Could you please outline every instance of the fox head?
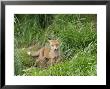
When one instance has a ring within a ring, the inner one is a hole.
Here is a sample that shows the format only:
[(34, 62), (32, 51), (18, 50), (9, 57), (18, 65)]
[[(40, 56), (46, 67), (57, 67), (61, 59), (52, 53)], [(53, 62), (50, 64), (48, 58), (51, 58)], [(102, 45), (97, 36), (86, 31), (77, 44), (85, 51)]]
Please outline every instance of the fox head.
[(49, 40), (50, 45), (51, 49), (52, 50), (57, 51), (59, 49), (59, 45), (60, 45), (58, 40)]

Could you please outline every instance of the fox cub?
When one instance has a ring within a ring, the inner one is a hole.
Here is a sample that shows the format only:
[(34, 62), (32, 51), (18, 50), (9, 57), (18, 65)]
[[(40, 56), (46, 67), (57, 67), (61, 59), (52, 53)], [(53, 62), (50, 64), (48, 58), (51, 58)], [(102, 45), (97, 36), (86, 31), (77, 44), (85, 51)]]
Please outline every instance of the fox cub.
[(49, 46), (51, 47), (44, 47), (37, 51), (33, 53), (29, 52), (28, 51), (28, 55), (35, 57), (39, 57), (36, 59), (36, 61), (34, 65), (35, 66), (44, 67), (48, 67), (46, 66), (52, 65), (59, 62), (60, 61), (60, 57), (59, 46), (60, 45), (58, 40), (48, 40), (49, 42)]

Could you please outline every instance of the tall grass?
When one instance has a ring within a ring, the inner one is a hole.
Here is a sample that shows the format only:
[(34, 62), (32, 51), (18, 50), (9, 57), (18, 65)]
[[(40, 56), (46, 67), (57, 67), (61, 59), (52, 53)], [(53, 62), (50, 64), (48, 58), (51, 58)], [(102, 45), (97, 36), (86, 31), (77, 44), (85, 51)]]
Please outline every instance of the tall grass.
[[(72, 76), (72, 75), (79, 76), (96, 75), (96, 68), (97, 62), (96, 64), (97, 46), (97, 40), (96, 17), (98, 17), (94, 14), (90, 15), (89, 14), (87, 15), (81, 14), (83, 15), (77, 14), (56, 14), (52, 15), (48, 14), (30, 15), (24, 15), (19, 14), (15, 15), (15, 21), (14, 26), (15, 30), (14, 35), (15, 35), (14, 40), (15, 46), (15, 53), (14, 57), (15, 63), (15, 75), (30, 75), (34, 76), (38, 75), (40, 76), (44, 75), (46, 76), (50, 75), (55, 76), (65, 76), (63, 75)], [(32, 48), (37, 51), (40, 48), (46, 45), (48, 45), (48, 38), (55, 39), (59, 39), (61, 45), (60, 46), (61, 53), (62, 59), (61, 63), (59, 63), (46, 69), (35, 68), (31, 68), (35, 60), (26, 54), (26, 52), (30, 46), (36, 45), (36, 48)]]

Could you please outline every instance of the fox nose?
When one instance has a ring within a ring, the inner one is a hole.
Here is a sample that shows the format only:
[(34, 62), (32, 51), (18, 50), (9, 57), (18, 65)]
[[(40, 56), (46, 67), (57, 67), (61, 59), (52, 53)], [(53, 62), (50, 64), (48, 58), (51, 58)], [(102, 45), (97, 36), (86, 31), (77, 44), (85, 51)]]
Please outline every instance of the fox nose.
[(53, 50), (57, 51), (59, 49), (56, 48)]

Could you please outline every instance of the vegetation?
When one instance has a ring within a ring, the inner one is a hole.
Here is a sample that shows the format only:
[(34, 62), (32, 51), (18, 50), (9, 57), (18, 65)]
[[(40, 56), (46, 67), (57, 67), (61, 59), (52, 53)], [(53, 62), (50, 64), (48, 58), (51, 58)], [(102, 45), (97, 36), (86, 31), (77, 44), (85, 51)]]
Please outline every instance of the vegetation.
[[(36, 14), (28, 14), (30, 15), (24, 14), (16, 14), (14, 17), (15, 20), (14, 25), (14, 61), (15, 71), (15, 75), (18, 75), (23, 76), (21, 75), (28, 76), (96, 76), (97, 74), (97, 48), (97, 35), (96, 26), (97, 20), (96, 22), (97, 16), (94, 14)], [(27, 55), (27, 51), (29, 50), (33, 51), (34, 50), (38, 51), (37, 50), (40, 48), (46, 45), (48, 45), (48, 38), (55, 39), (59, 39), (61, 44), (60, 46), (61, 54), (62, 59), (60, 63), (54, 65), (47, 68), (46, 69), (42, 68), (33, 67), (35, 60), (35, 59)]]

